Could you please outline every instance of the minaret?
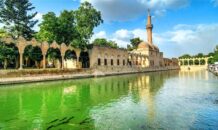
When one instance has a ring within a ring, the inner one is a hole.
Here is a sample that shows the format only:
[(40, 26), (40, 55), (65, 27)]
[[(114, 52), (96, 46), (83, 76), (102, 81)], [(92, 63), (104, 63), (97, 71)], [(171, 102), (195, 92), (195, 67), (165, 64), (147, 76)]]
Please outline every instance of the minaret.
[(150, 10), (148, 8), (148, 16), (146, 28), (147, 32), (147, 39), (149, 44), (153, 44), (152, 37), (152, 32), (153, 26), (151, 20)]

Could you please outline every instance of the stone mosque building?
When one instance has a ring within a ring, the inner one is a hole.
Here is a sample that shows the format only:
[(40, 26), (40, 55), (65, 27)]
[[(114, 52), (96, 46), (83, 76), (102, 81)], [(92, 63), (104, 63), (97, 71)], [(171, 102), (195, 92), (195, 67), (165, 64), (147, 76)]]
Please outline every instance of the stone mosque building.
[(129, 53), (139, 55), (141, 55), (143, 59), (140, 59), (139, 61), (143, 68), (144, 67), (160, 67), (164, 65), (163, 52), (160, 52), (158, 47), (155, 45), (154, 44), (152, 38), (152, 32), (153, 26), (151, 20), (151, 16), (149, 12), (148, 11), (147, 26), (146, 24), (147, 36), (147, 41), (144, 41), (139, 44), (137, 49), (136, 49)]
[(126, 67), (128, 67), (136, 69), (140, 69), (142, 70), (148, 68), (161, 68), (172, 66), (178, 66), (178, 60), (174, 58), (175, 59), (171, 59), (163, 58), (163, 52), (160, 52), (158, 47), (153, 43), (152, 35), (152, 31), (153, 27), (150, 12), (148, 12), (147, 25), (146, 24), (147, 36), (147, 41), (145, 41), (141, 42), (135, 50), (129, 52), (125, 50), (115, 49), (106, 47), (102, 47), (94, 46), (92, 50), (90, 52), (90, 67), (95, 68), (105, 68), (106, 65), (108, 69), (110, 65), (111, 67), (112, 65), (113, 69), (117, 69), (118, 68), (122, 70)]
[[(65, 69), (72, 69), (89, 68), (103, 72), (127, 72), (132, 71), (136, 72), (140, 71), (146, 71), (163, 70), (167, 69), (174, 68), (178, 69), (178, 59), (171, 59), (163, 58), (163, 52), (160, 52), (158, 47), (153, 43), (152, 35), (152, 31), (153, 27), (150, 13), (148, 11), (147, 23), (146, 27), (147, 33), (147, 40), (140, 43), (136, 49), (132, 51), (128, 51), (123, 49), (116, 49), (108, 47), (98, 46), (94, 46), (90, 49), (83, 50), (69, 46), (63, 43), (60, 45), (55, 42), (55, 41), (51, 44), (44, 42), (41, 43), (33, 39), (31, 41), (27, 41), (23, 38), (19, 38), (19, 39), (15, 41), (10, 38), (6, 38), (4, 41), (9, 44), (14, 43), (17, 48), (19, 53), (19, 57), (16, 62), (17, 63), (16, 68), (22, 69), (25, 68), (25, 63), (27, 62), (24, 57), (24, 52), (26, 47), (29, 46), (38, 47), (41, 51), (43, 58), (40, 64), (39, 68), (44, 69), (48, 68), (52, 62), (48, 59), (47, 54), (49, 49), (58, 49), (61, 58), (55, 61), (54, 68)], [(65, 59), (67, 53), (71, 53), (72, 57), (71, 59)]]

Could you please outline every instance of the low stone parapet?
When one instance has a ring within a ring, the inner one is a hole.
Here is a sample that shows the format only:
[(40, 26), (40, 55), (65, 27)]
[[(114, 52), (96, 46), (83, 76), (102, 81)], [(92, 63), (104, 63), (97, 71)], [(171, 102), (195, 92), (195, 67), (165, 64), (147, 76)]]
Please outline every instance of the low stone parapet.
[(127, 67), (111, 67), (103, 68), (105, 67), (100, 68), (84, 69), (75, 69), (69, 70), (71, 69), (63, 70), (54, 69), (38, 70), (14, 70), (4, 71), (0, 71), (1, 76), (0, 79), (0, 85), (3, 84), (10, 84), (25, 83), (32, 82), (51, 81), (60, 80), (73, 79), (77, 79), (94, 77), (98, 77), (114, 75), (128, 74), (137, 73), (154, 72), (158, 71), (177, 70), (180, 68), (175, 66), (171, 66), (169, 67), (159, 67), (147, 68)]

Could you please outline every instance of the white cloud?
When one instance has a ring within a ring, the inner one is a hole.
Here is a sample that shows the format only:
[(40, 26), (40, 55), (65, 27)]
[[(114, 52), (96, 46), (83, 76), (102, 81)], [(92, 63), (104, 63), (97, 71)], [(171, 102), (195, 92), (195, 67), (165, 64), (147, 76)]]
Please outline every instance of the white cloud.
[(107, 40), (107, 35), (105, 31), (101, 31), (99, 32), (94, 34), (91, 39), (90, 41), (92, 42), (93, 41), (97, 38), (106, 38)]
[(43, 14), (41, 13), (37, 13), (35, 17), (32, 19), (42, 21), (42, 18)]
[(211, 0), (211, 2), (215, 5), (213, 6), (218, 7), (218, 0)]
[(174, 29), (167, 32), (165, 32), (161, 34), (157, 34), (156, 38), (157, 37), (161, 38), (161, 42), (157, 42), (160, 48), (166, 55), (167, 56), (179, 56), (185, 53), (187, 53), (193, 55), (197, 54), (197, 53), (201, 52), (206, 54), (212, 51), (213, 51), (214, 47), (218, 44), (218, 40), (217, 36), (218, 32), (218, 24), (214, 24), (208, 25), (204, 24), (200, 24), (198, 25), (178, 25), (174, 27)]
[(43, 14), (38, 12), (36, 16), (32, 19), (37, 20), (38, 20), (38, 22), (34, 27), (33, 29), (36, 31), (39, 31), (39, 25), (42, 21)]
[[(146, 30), (144, 29), (137, 29), (131, 30), (122, 29), (115, 31), (113, 34), (109, 35), (106, 36), (106, 32), (105, 31), (101, 31), (97, 33), (95, 33), (91, 39), (91, 41), (94, 41), (94, 39), (99, 38), (105, 38), (109, 40), (115, 41), (120, 47), (127, 47), (128, 44), (130, 44), (130, 39), (134, 38), (139, 37), (144, 40), (146, 39)], [(102, 35), (103, 34), (105, 35)]]
[[(159, 47), (161, 51), (163, 51), (165, 56), (168, 57), (177, 57), (182, 55), (183, 54), (187, 53), (193, 55), (197, 54), (197, 53), (201, 52), (206, 54), (212, 51), (217, 44), (218, 46), (218, 40), (217, 36), (218, 32), (218, 24), (212, 24), (208, 25), (204, 24), (194, 25), (185, 25), (179, 24), (181, 25), (177, 25), (171, 30), (160, 34), (156, 33), (153, 33), (153, 40), (155, 44)], [(117, 42), (119, 46), (124, 47), (125, 47), (130, 43), (130, 39), (138, 37), (146, 41), (147, 37), (145, 29), (138, 29), (130, 30), (123, 29), (115, 31), (113, 34), (106, 36), (106, 32), (103, 38), (107, 38), (108, 40), (112, 40)], [(97, 38), (98, 33), (93, 36)]]
[(81, 2), (88, 1), (94, 5), (95, 7), (96, 8), (102, 12), (103, 19), (104, 19), (108, 21), (124, 21), (131, 20), (140, 16), (145, 15), (148, 8), (150, 8), (155, 14), (156, 15), (164, 15), (165, 11), (169, 9), (176, 9), (180, 8), (185, 7), (188, 5), (189, 5), (189, 0), (127, 0), (129, 1), (125, 0), (81, 0)]
[(114, 35), (115, 38), (125, 40), (131, 37), (133, 37), (133, 34), (127, 30), (126, 29), (123, 29), (116, 31)]

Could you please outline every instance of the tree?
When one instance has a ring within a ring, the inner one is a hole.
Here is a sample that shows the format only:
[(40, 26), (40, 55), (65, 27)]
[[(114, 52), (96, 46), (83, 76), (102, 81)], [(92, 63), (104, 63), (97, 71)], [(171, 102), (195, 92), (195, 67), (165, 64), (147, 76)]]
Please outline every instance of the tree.
[(8, 37), (10, 35), (5, 31), (7, 30), (1, 29), (0, 30), (0, 38)]
[(108, 41), (108, 46), (110, 46), (112, 48), (117, 48), (115, 49), (119, 48), (118, 44), (114, 41)]
[(64, 10), (60, 15), (58, 18), (57, 25), (58, 23), (56, 38), (57, 43), (66, 43), (64, 44), (69, 45), (74, 38), (75, 32), (76, 34), (75, 29), (75, 24), (74, 15), (74, 11), (70, 11)]
[(73, 39), (72, 44), (72, 46), (77, 47), (83, 49), (85, 48), (89, 40), (93, 34), (93, 29), (102, 23), (103, 23), (103, 20), (102, 20), (100, 11), (97, 11), (89, 2), (85, 2), (83, 3), (82, 3), (78, 10), (75, 11), (76, 28), (77, 34), (75, 39)]
[(204, 54), (203, 53), (199, 53), (195, 56), (194, 57), (200, 58), (204, 57)]
[(30, 39), (33, 37), (34, 31), (33, 29), (32, 29), (37, 22), (39, 21), (32, 19), (36, 16), (37, 12), (33, 13), (31, 13), (34, 8), (30, 2), (28, 1), (30, 0), (4, 0), (1, 5), (2, 5), (2, 9), (0, 11), (0, 18), (4, 25), (4, 27), (9, 33), (13, 38), (17, 38), (20, 36), (24, 37), (26, 39)]
[(39, 24), (40, 29), (38, 33), (36, 35), (36, 39), (40, 41), (48, 41), (46, 42), (51, 43), (55, 40), (56, 40), (57, 35), (58, 25), (57, 21), (58, 19), (55, 14), (54, 12), (48, 12), (47, 14), (43, 15), (43, 19), (42, 17), (43, 20), (41, 24)]
[(214, 56), (214, 53), (212, 52), (208, 54), (208, 57)]
[(101, 46), (109, 47), (114, 48), (119, 48), (116, 42), (114, 41), (108, 41), (104, 38), (98, 38), (94, 40), (92, 44), (94, 45)]
[(181, 59), (187, 58), (191, 58), (191, 56), (189, 54), (185, 54), (179, 57)]
[(127, 45), (127, 49), (130, 51), (137, 48), (138, 46), (142, 41), (140, 38), (134, 38), (130, 40), (130, 45)]
[(4, 69), (6, 69), (8, 65), (8, 63), (13, 61), (16, 60), (17, 60), (19, 53), (17, 48), (12, 44), (8, 45), (3, 42), (0, 41), (0, 61), (4, 62), (3, 63)]
[(98, 38), (93, 41), (93, 45), (103, 46), (107, 46), (108, 41), (104, 38)]
[(94, 28), (101, 24), (103, 21), (101, 17), (101, 13), (94, 8), (90, 3), (86, 2), (83, 2), (77, 11), (66, 11), (66, 10), (61, 13), (59, 17), (56, 16), (55, 13), (51, 12), (43, 16), (43, 21), (40, 25), (40, 30), (39, 32), (36, 36), (38, 40), (42, 41), (46, 41), (50, 43), (54, 41), (55, 40), (59, 44), (64, 43), (68, 45), (70, 44), (72, 46), (77, 48), (84, 49), (87, 47), (89, 39), (90, 39), (93, 34), (93, 32)]

